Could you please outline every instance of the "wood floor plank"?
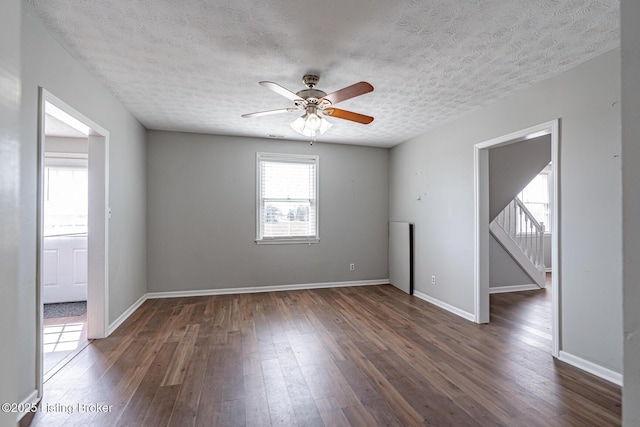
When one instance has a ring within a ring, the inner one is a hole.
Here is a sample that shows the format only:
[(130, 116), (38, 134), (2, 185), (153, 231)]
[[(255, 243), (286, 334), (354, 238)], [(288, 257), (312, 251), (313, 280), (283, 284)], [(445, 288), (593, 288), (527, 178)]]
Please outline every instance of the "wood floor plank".
[(259, 427), (271, 425), (269, 406), (265, 387), (265, 383), (262, 374), (258, 374), (244, 375), (246, 393), (245, 404), (246, 425), (249, 427)]
[(228, 401), (241, 399), (245, 398), (244, 372), (241, 344), (243, 339), (238, 331), (234, 331), (228, 334), (228, 345), (224, 347), (223, 357), (221, 365), (223, 376), (223, 386), (222, 401)]
[(261, 372), (261, 366), (259, 349), (259, 345), (256, 334), (254, 322), (253, 320), (243, 320), (240, 325), (241, 333), (241, 342), (243, 365), (243, 375), (247, 375), (256, 374)]
[(386, 401), (380, 393), (375, 384), (373, 378), (368, 378), (366, 374), (351, 360), (337, 361), (336, 364), (363, 406), (370, 415), (376, 419), (376, 424), (389, 425), (403, 425), (399, 417), (408, 417), (413, 418), (413, 413), (409, 414), (394, 412), (391, 407), (394, 402)]
[[(159, 387), (147, 411), (143, 423), (140, 425), (147, 427), (159, 427), (166, 426), (171, 417), (172, 411), (180, 389), (180, 385), (171, 385), (169, 386), (159, 386)], [(127, 427), (132, 427), (136, 424), (128, 424)]]
[(271, 425), (278, 426), (292, 426), (297, 425), (295, 413), (287, 388), (282, 369), (277, 358), (274, 360), (264, 360), (262, 363), (265, 388), (269, 409)]
[(279, 352), (279, 360), (283, 375), (283, 377), (296, 419), (298, 426), (324, 426), (322, 419), (317, 407), (313, 396), (295, 356), (289, 346), (285, 347), (288, 351)]
[(108, 338), (91, 343), (46, 383), (41, 406), (101, 402), (114, 406), (110, 413), (65, 413), (43, 410), (22, 420), (21, 426), (91, 425), (96, 426), (272, 426), (415, 426), (619, 426), (621, 422), (621, 388), (550, 357), (550, 290), (491, 295), (491, 324), (477, 325), (389, 286), (374, 286), (148, 300)]
[(398, 418), (406, 425), (415, 425), (423, 422), (423, 417), (407, 401), (403, 396), (402, 389), (397, 388), (385, 376), (371, 360), (377, 356), (378, 352), (374, 352), (366, 356), (352, 343), (344, 343), (343, 345), (350, 350), (350, 354), (354, 363), (362, 373), (363, 372), (383, 400), (388, 404), (395, 414), (398, 414)]
[(107, 406), (110, 410), (103, 412), (94, 413), (95, 416), (88, 425), (114, 425), (125, 410), (136, 390), (143, 379), (147, 370), (147, 366), (131, 368), (124, 372), (120, 380), (114, 390), (109, 395), (106, 400), (98, 401), (102, 404)]
[(129, 425), (134, 426), (143, 424), (146, 416), (148, 408), (152, 407), (153, 401), (161, 385), (162, 377), (158, 374), (166, 371), (175, 352), (178, 343), (162, 343), (151, 364), (153, 368), (149, 374), (144, 377), (134, 395), (133, 395), (129, 404), (123, 413), (119, 421), (119, 425)]
[(325, 426), (344, 427), (349, 427), (350, 424), (340, 406), (334, 398), (331, 397), (327, 398), (316, 399), (316, 405), (324, 423)]
[(181, 385), (186, 374), (187, 367), (193, 354), (198, 335), (199, 325), (188, 325), (184, 330), (183, 338), (179, 342), (161, 384), (162, 386), (171, 385)]
[(224, 373), (223, 369), (225, 352), (223, 348), (216, 346), (211, 346), (209, 349), (206, 367), (199, 399), (198, 412), (196, 418), (195, 425), (201, 427), (216, 425), (221, 415), (222, 396), (223, 390)]
[(245, 403), (244, 399), (238, 399), (223, 402), (220, 410), (219, 425), (227, 427), (241, 427), (246, 425)]
[(168, 425), (178, 427), (187, 427), (195, 425), (204, 377), (207, 365), (207, 360), (192, 360), (189, 364), (182, 382), (180, 383), (181, 387), (175, 402)]
[(420, 416), (426, 425), (445, 425), (466, 426), (475, 425), (474, 418), (456, 404), (457, 400), (465, 395), (460, 393), (455, 400), (428, 383), (427, 379), (413, 374), (410, 364), (398, 363), (394, 352), (388, 351), (374, 355), (371, 360), (377, 368), (402, 395)]

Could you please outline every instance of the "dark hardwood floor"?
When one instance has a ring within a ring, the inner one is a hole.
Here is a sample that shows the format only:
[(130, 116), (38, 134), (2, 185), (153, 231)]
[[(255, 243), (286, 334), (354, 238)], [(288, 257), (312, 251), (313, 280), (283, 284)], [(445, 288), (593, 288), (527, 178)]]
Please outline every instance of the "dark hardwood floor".
[[(597, 426), (620, 425), (620, 388), (550, 357), (550, 308), (548, 290), (491, 296), (492, 323), (478, 326), (387, 285), (376, 286), (153, 300), (146, 301), (110, 338), (94, 341), (46, 383), (40, 411), (24, 419), (21, 425), (54, 426), (62, 425), (181, 426), (421, 426)], [(79, 411), (79, 404), (106, 404), (110, 412)]]

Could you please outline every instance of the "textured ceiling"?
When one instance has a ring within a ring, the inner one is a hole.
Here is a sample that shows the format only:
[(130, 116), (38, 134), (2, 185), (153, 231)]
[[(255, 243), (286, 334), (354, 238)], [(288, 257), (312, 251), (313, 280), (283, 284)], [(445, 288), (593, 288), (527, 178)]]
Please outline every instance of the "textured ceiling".
[(51, 115), (47, 114), (45, 117), (45, 136), (63, 137), (72, 138), (81, 138), (86, 139), (87, 135), (84, 134), (63, 121)]
[(149, 129), (266, 137), (272, 133), (290, 139), (306, 140), (287, 126), (299, 113), (246, 119), (241, 114), (293, 106), (292, 102), (258, 85), (258, 81), (271, 80), (295, 92), (303, 88), (301, 76), (312, 71), (320, 74), (319, 88), (329, 93), (361, 80), (371, 82), (376, 91), (341, 103), (337, 107), (376, 117), (369, 126), (332, 118), (333, 127), (317, 141), (391, 147), (459, 115), (570, 68), (619, 45), (619, 0), (325, 0), (321, 1), (249, 0), (26, 0), (27, 9), (38, 15), (50, 32)]

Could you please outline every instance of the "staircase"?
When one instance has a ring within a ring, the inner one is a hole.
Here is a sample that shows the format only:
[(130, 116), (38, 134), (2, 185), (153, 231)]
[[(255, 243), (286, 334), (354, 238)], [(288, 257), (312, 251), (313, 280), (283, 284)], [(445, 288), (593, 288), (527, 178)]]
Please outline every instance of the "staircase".
[(494, 237), (520, 266), (525, 273), (541, 288), (545, 288), (544, 245), (543, 247), (544, 224), (538, 223), (520, 199), (516, 197), (502, 210), (490, 224), (490, 232)]

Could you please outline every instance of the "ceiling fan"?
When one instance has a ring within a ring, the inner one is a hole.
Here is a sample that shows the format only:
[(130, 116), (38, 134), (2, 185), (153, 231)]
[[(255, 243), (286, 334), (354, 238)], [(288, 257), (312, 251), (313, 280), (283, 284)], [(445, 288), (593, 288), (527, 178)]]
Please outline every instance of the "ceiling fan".
[(363, 81), (351, 85), (329, 94), (321, 90), (315, 88), (319, 80), (318, 75), (305, 75), (302, 80), (307, 88), (295, 93), (273, 82), (260, 80), (259, 84), (289, 99), (295, 103), (294, 107), (245, 114), (241, 117), (257, 117), (297, 111), (305, 111), (303, 115), (291, 123), (291, 127), (297, 132), (312, 138), (312, 143), (318, 133), (323, 134), (333, 125), (319, 114), (365, 124), (373, 122), (373, 117), (333, 107), (333, 105), (351, 98), (365, 94), (374, 90), (372, 85)]

